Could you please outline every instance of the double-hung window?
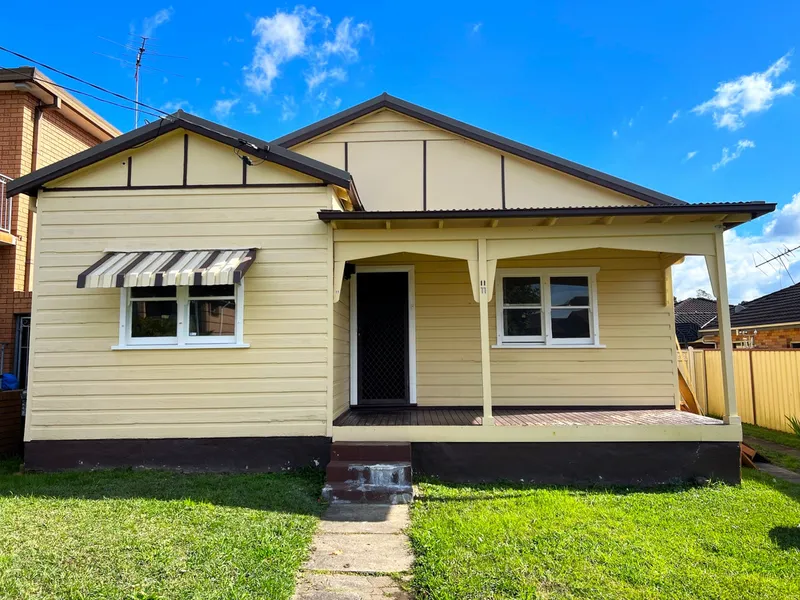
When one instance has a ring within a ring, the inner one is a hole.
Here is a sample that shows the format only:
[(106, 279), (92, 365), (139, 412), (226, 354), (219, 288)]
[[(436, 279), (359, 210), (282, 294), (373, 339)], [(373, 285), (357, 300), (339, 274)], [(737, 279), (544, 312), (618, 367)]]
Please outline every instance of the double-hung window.
[(596, 280), (597, 268), (584, 269), (543, 270), (535, 269), (498, 269), (495, 294), (497, 306), (497, 342), (499, 346), (599, 346)]
[(119, 348), (150, 347), (244, 346), (242, 337), (243, 321), (243, 283), (226, 285), (142, 287), (122, 288)]

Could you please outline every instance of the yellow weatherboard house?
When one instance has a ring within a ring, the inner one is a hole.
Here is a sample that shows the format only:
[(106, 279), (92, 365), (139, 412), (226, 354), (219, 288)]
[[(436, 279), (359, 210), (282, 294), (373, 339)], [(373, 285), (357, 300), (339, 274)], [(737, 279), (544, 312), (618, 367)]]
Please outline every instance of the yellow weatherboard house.
[(8, 194), (34, 196), (38, 215), (25, 450), (26, 468), (49, 469), (124, 465), (213, 470), (275, 470), (367, 455), (369, 448), (396, 445), (406, 448), (412, 470), (456, 481), (523, 479), (537, 482), (655, 484), (703, 476), (738, 482), (741, 427), (736, 406), (728, 310), (719, 311), (725, 403), (719, 419), (681, 411), (670, 268), (687, 255), (704, 255), (719, 306), (728, 306), (723, 231), (775, 210), (764, 202), (690, 204), (546, 153), (384, 94), (269, 143), (180, 111), (8, 184)]

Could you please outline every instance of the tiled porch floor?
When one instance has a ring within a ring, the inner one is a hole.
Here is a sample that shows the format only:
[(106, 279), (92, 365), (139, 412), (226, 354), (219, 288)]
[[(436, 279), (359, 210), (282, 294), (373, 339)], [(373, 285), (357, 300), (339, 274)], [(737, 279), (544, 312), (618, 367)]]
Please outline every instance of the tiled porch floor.
[[(495, 407), (493, 413), (496, 426), (551, 426), (598, 425), (720, 425), (720, 420), (667, 408), (603, 408), (585, 407), (577, 408), (555, 407), (519, 407), (511, 408)], [(397, 409), (361, 409), (347, 410), (334, 421), (333, 426), (459, 426), (482, 425), (482, 407), (446, 408), (428, 408), (414, 407)]]

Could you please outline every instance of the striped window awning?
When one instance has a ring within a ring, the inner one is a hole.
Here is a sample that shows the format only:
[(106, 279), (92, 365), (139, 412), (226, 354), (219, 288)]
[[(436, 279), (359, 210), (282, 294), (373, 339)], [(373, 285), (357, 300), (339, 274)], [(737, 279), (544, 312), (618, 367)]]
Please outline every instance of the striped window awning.
[(256, 249), (237, 250), (186, 250), (127, 252), (110, 252), (79, 275), (77, 281), (77, 288), (107, 288), (206, 285), (226, 285), (240, 283), (245, 273), (255, 261)]

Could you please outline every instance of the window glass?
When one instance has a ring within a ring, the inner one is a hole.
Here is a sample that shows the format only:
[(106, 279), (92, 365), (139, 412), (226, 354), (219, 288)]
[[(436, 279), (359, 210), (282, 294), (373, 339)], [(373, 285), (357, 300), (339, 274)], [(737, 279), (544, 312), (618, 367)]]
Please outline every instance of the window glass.
[(135, 338), (162, 337), (177, 337), (177, 302), (166, 300), (136, 300), (131, 302), (131, 336)]
[(504, 305), (541, 305), (541, 282), (539, 277), (505, 277), (503, 280), (503, 299)]
[(204, 286), (190, 286), (189, 291), (189, 297), (227, 297), (234, 298), (234, 285), (218, 285)]
[(235, 336), (236, 304), (234, 300), (190, 300), (189, 336)]
[(587, 277), (568, 277), (561, 276), (550, 278), (550, 293), (552, 306), (589, 306), (589, 283)]
[(156, 287), (134, 287), (130, 288), (131, 296), (132, 299), (141, 298), (176, 298), (177, 290), (176, 286), (158, 286)]
[(542, 336), (542, 322), (540, 309), (503, 309), (504, 329), (505, 336)]
[(552, 337), (556, 339), (579, 338), (590, 338), (589, 308), (553, 308), (551, 311)]

